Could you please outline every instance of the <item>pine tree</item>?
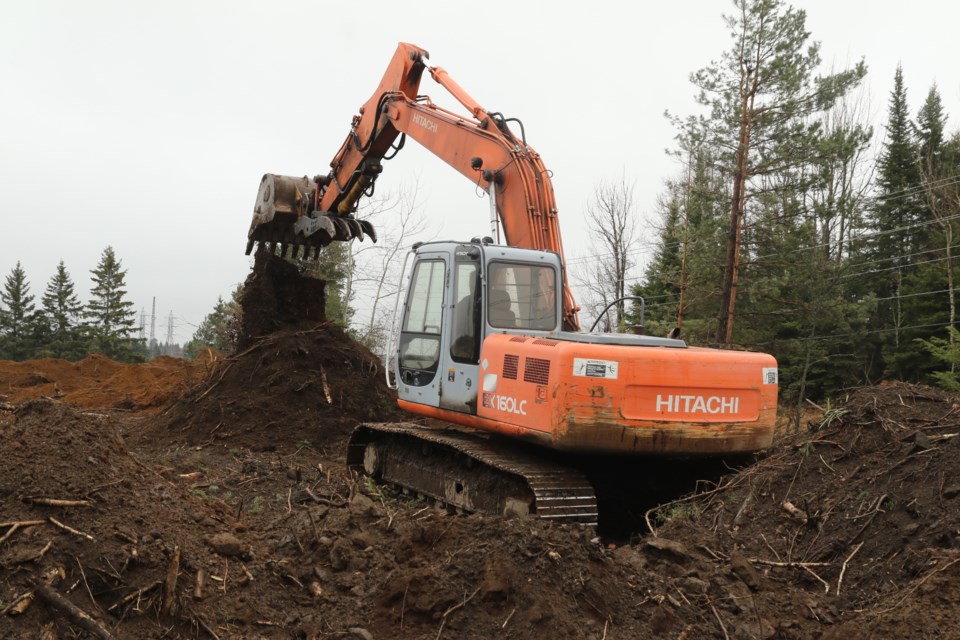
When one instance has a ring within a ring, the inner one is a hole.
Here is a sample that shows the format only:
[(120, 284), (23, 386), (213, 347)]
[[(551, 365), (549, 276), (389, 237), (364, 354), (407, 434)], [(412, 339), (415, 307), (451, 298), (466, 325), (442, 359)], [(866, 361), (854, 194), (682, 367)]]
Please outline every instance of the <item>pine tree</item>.
[(3, 289), (0, 293), (0, 301), (5, 308), (0, 307), (0, 359), (23, 360), (32, 356), (33, 349), (36, 347), (37, 319), (34, 302), (34, 296), (29, 293), (30, 286), (19, 260), (5, 280)]
[(831, 106), (861, 81), (867, 70), (862, 62), (849, 70), (822, 76), (813, 75), (820, 64), (819, 43), (809, 41), (805, 11), (786, 6), (779, 0), (735, 0), (736, 14), (725, 18), (734, 43), (722, 56), (721, 60), (693, 74), (691, 80), (699, 90), (698, 102), (711, 110), (708, 117), (689, 119), (681, 124), (681, 141), (691, 146), (689, 142), (698, 138), (715, 151), (728, 185), (728, 222), (725, 229), (726, 244), (716, 337), (719, 343), (731, 341), (737, 291), (744, 287), (740, 282), (740, 265), (750, 255), (744, 252), (744, 230), (750, 227), (748, 216), (751, 201), (760, 196), (774, 197), (778, 191), (803, 189), (801, 182), (808, 178), (805, 167), (816, 160), (820, 149), (820, 122), (813, 116)]
[(51, 278), (42, 297), (42, 320), (44, 344), (42, 350), (44, 355), (71, 360), (82, 358), (87, 350), (83, 335), (83, 306), (76, 294), (73, 282), (61, 259), (57, 267), (57, 271)]
[(94, 286), (91, 290), (91, 297), (85, 312), (92, 340), (92, 348), (112, 358), (119, 360), (129, 360), (133, 358), (131, 336), (136, 325), (136, 314), (133, 308), (133, 303), (126, 300), (125, 278), (126, 273), (111, 246), (104, 249), (97, 267), (91, 271)]

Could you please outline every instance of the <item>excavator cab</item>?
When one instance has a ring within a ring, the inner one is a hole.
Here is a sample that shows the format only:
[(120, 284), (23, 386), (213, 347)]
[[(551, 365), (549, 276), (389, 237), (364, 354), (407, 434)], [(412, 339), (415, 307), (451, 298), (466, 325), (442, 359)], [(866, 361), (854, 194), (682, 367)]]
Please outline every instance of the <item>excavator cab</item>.
[(438, 242), (419, 245), (413, 251), (405, 303), (399, 311), (390, 351), (394, 378), (400, 399), (420, 405), (466, 414), (476, 415), (483, 342), (491, 334), (546, 335), (560, 330), (562, 315), (558, 290), (561, 286), (561, 258), (552, 252), (500, 246), (477, 241), (468, 243)]

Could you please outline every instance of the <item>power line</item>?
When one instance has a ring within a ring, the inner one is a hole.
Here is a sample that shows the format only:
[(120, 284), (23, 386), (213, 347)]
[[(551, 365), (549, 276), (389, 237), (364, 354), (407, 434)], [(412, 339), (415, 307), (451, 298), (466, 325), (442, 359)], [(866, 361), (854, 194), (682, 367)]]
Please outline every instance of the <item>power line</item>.
[[(932, 187), (942, 187), (960, 183), (960, 174), (956, 174), (922, 185), (905, 189), (888, 195), (878, 196), (871, 196), (863, 198), (862, 202), (876, 204), (902, 200)], [(879, 231), (858, 235), (853, 239), (859, 241), (932, 225), (960, 218), (960, 213), (946, 217), (912, 224), (888, 230)], [(680, 241), (667, 244), (647, 241), (640, 243), (639, 247), (625, 252), (625, 256), (635, 255), (642, 252), (644, 247), (657, 248), (680, 248), (684, 242)], [(613, 253), (607, 252), (574, 259), (567, 261), (567, 267), (594, 261), (600, 259), (613, 257)], [(791, 251), (798, 252), (831, 246), (830, 242), (799, 248)], [(767, 256), (758, 256), (758, 258), (771, 257)]]

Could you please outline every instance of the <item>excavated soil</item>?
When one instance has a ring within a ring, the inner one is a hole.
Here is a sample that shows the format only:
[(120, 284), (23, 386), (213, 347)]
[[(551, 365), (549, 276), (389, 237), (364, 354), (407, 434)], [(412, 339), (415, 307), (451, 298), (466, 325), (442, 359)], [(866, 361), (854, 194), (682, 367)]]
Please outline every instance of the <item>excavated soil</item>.
[[(69, 398), (85, 389), (58, 378), (62, 392), (8, 397), (0, 408), (0, 638), (218, 638), (469, 639), (492, 638), (824, 638), (960, 638), (960, 476), (960, 401), (932, 388), (895, 383), (856, 390), (754, 464), (647, 513), (650, 529), (615, 544), (586, 529), (527, 520), (455, 515), (348, 476), (342, 463), (346, 438), (355, 422), (398, 419), (377, 359), (324, 319), (297, 311), (298, 296), (318, 285), (275, 270), (261, 258), (244, 292), (245, 344), (237, 354), (214, 362), (157, 412), (155, 403), (133, 399), (124, 407), (110, 400), (95, 408)], [(94, 621), (85, 626), (38, 593), (28, 607), (23, 598), (45, 581)], [(4, 383), (3, 389), (30, 389), (28, 374), (45, 371), (38, 363), (23, 363), (18, 384)], [(91, 384), (104, 390), (119, 369)], [(183, 365), (180, 380), (185, 386), (196, 372)], [(75, 503), (43, 504), (49, 497)], [(270, 304), (252, 304), (273, 292)]]

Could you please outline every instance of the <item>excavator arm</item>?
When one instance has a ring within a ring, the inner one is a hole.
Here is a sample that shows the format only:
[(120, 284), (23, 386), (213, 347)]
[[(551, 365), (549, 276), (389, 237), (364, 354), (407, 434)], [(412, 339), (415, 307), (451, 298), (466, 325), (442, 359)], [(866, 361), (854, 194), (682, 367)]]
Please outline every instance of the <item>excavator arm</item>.
[[(527, 144), (520, 122), (485, 110), (441, 68), (427, 66), (428, 52), (411, 44), (400, 43), (376, 91), (353, 119), (351, 130), (331, 164), (331, 172), (312, 180), (266, 174), (262, 182), (250, 231), (247, 253), (257, 241), (289, 247), (295, 252), (302, 246), (306, 254), (333, 241), (376, 236), (371, 224), (353, 218), (361, 198), (371, 193), (384, 161), (392, 157), (411, 137), (489, 194), (494, 212), (502, 227), (506, 245), (552, 251), (564, 256), (552, 183), (540, 156)], [(417, 94), (424, 69), (470, 113), (464, 116), (435, 105), (428, 97)], [(579, 330), (578, 310), (564, 274), (564, 330)], [(517, 122), (521, 129), (520, 139), (509, 129), (508, 122)]]

